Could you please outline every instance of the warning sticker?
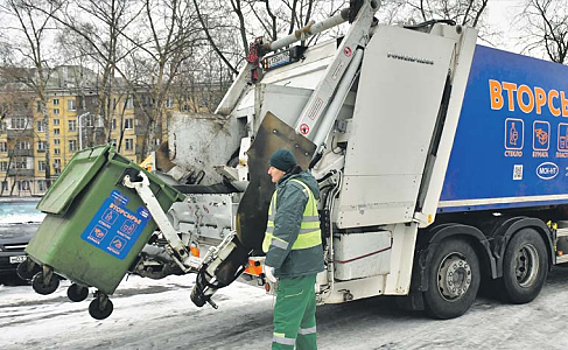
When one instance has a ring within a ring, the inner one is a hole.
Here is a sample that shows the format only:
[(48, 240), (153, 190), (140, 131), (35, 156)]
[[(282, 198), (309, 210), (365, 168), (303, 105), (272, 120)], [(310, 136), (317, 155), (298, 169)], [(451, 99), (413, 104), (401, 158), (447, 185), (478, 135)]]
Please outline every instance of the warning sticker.
[(81, 239), (119, 259), (122, 260), (126, 257), (151, 218), (147, 209), (142, 206), (137, 209), (136, 214), (125, 207), (128, 202), (128, 198), (117, 191), (113, 190), (109, 197), (105, 200), (81, 236)]

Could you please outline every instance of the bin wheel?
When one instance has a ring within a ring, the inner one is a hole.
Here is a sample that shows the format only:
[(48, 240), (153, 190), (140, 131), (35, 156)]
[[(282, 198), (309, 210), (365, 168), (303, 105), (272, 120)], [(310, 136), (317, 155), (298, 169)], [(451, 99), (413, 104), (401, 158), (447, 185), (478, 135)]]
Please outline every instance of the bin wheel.
[(18, 265), (16, 271), (17, 275), (23, 280), (30, 281), (33, 277), (39, 270), (39, 266), (32, 261), (28, 259), (26, 259), (26, 260)]
[(67, 295), (70, 300), (74, 302), (80, 302), (85, 300), (88, 296), (89, 292), (88, 288), (74, 283), (67, 290)]
[(90, 303), (89, 308), (89, 312), (90, 316), (97, 320), (101, 320), (105, 319), (111, 315), (113, 311), (113, 304), (106, 296), (103, 298), (97, 297)]
[(59, 279), (56, 275), (52, 274), (48, 281), (45, 280), (43, 272), (39, 272), (32, 278), (32, 286), (35, 292), (42, 295), (46, 295), (51, 294), (56, 291), (59, 286)]

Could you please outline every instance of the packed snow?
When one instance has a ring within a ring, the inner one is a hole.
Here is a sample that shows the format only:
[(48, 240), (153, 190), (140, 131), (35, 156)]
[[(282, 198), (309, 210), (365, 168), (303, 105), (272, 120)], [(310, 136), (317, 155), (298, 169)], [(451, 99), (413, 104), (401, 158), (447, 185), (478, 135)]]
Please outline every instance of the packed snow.
[[(64, 281), (56, 293), (46, 296), (35, 294), (30, 286), (6, 287), (0, 285), (0, 349), (251, 349), (269, 349), (272, 337), (272, 315), (273, 297), (266, 295), (263, 289), (236, 283), (218, 292), (214, 298), (219, 306), (218, 311), (208, 306), (199, 309), (191, 303), (189, 296), (194, 280), (192, 276), (171, 276), (159, 281), (131, 277), (124, 281), (111, 298), (114, 304), (114, 313), (106, 320), (98, 321), (91, 318), (87, 311), (89, 300), (78, 303), (70, 302), (65, 295), (69, 281)], [(460, 318), (444, 321), (431, 320), (421, 312), (410, 312), (398, 310), (392, 297), (379, 297), (337, 305), (327, 305), (317, 308), (319, 349), (341, 350), (418, 349), (568, 349), (568, 342), (566, 312), (563, 307), (568, 300), (568, 269), (556, 268), (550, 275), (541, 295), (531, 303), (523, 305), (509, 305), (497, 300), (480, 297), (469, 312)]]

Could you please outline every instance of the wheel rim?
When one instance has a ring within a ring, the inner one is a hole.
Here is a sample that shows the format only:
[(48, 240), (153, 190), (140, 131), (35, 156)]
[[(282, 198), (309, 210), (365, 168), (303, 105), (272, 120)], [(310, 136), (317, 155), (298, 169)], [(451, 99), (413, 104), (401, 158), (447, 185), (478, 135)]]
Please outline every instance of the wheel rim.
[(442, 297), (443, 298), (448, 301), (454, 301), (460, 299), (466, 294), (470, 287), (472, 278), (471, 272), (471, 268), (465, 257), (461, 253), (454, 252), (447, 255), (441, 262), (438, 271), (438, 288)]
[(515, 274), (517, 281), (520, 286), (525, 288), (531, 286), (535, 281), (538, 275), (539, 267), (539, 262), (538, 253), (535, 247), (531, 244), (524, 244), (517, 252), (514, 259), (515, 267)]

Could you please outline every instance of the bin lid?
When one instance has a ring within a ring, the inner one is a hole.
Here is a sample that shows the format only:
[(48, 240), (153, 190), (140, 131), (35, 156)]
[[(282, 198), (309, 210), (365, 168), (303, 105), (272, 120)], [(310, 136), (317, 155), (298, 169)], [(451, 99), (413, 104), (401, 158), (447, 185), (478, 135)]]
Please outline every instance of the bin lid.
[(49, 189), (38, 204), (37, 209), (50, 214), (59, 215), (64, 215), (67, 211), (70, 205), (80, 192), (90, 183), (93, 178), (105, 163), (110, 146), (99, 146), (101, 147), (90, 148), (77, 152), (70, 162), (64, 169), (62, 173), (53, 185)]

